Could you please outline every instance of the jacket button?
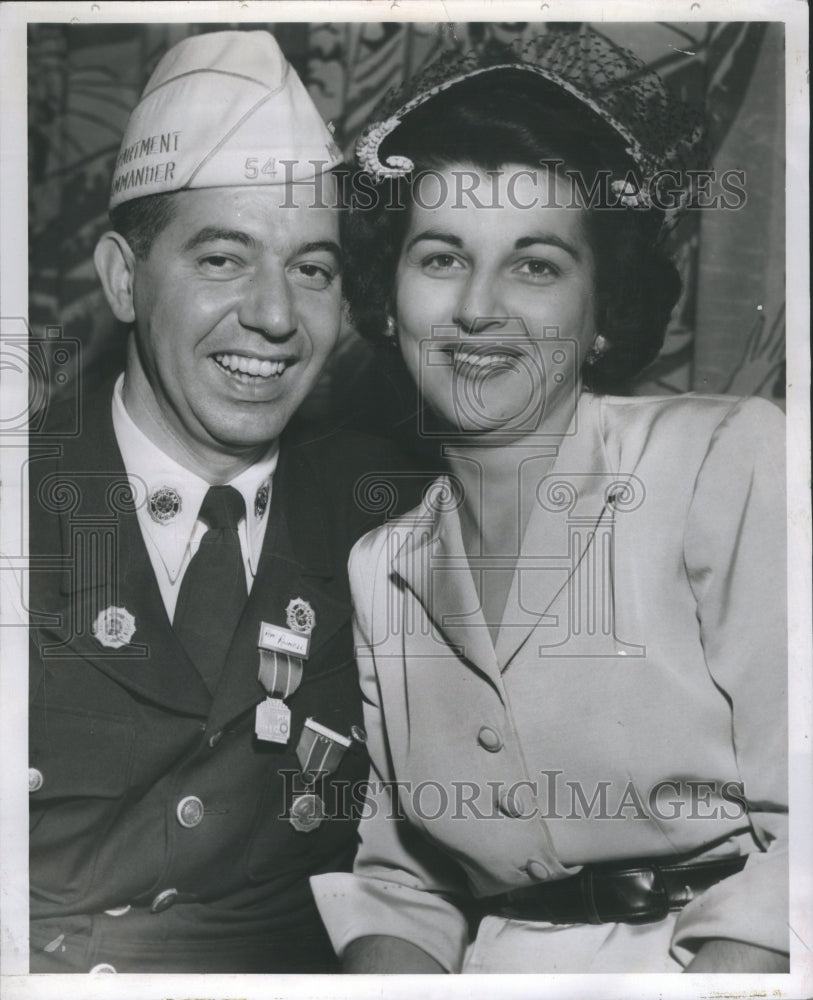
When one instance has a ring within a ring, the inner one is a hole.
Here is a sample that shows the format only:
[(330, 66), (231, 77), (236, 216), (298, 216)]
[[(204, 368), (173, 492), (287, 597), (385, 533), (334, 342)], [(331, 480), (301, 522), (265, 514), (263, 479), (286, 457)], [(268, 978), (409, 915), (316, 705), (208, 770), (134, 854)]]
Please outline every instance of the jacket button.
[(180, 825), (186, 828), (193, 828), (200, 824), (203, 818), (204, 812), (203, 802), (197, 796), (187, 796), (178, 803), (176, 810), (177, 819)]
[(492, 728), (484, 725), (478, 732), (478, 741), (483, 748), (489, 752), (493, 753), (497, 752), (502, 748), (503, 744), (500, 734)]
[(538, 881), (544, 881), (550, 877), (549, 869), (541, 862), (534, 859), (532, 859), (527, 862), (526, 869), (530, 877)]
[(90, 974), (105, 973), (116, 973), (117, 971), (114, 966), (108, 963), (99, 963), (91, 968), (89, 971)]
[(159, 913), (171, 907), (174, 903), (178, 895), (178, 890), (174, 888), (170, 888), (162, 891), (155, 896), (150, 906), (151, 913)]
[(29, 768), (28, 772), (29, 788), (29, 793), (33, 793), (39, 791), (43, 785), (44, 779), (40, 770), (36, 768)]
[(363, 727), (356, 725), (352, 725), (350, 731), (351, 737), (356, 741), (363, 744), (367, 742), (367, 734)]
[(223, 737), (223, 733), (222, 730), (216, 732), (209, 737), (208, 742), (208, 746), (213, 749), (219, 744)]
[(104, 911), (105, 914), (113, 917), (117, 917), (125, 915), (132, 907), (128, 904), (121, 906), (109, 909)]
[(530, 817), (532, 814), (532, 810), (523, 794), (522, 788), (512, 788), (500, 795), (498, 804), (501, 811), (506, 815), (513, 818)]

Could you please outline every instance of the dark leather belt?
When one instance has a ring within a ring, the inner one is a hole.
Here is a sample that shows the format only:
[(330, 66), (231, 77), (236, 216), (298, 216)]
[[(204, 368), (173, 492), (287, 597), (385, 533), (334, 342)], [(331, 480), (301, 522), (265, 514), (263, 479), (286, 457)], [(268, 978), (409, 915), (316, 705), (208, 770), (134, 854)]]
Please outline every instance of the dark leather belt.
[(584, 923), (596, 924), (613, 922), (644, 923), (660, 921), (671, 911), (680, 910), (698, 894), (745, 867), (746, 857), (696, 862), (670, 863), (669, 859), (649, 860), (623, 865), (598, 864), (585, 866), (577, 875), (542, 885), (518, 889), (496, 896), (475, 900), (473, 916), (476, 921), (489, 914), (518, 920), (541, 921), (559, 924)]

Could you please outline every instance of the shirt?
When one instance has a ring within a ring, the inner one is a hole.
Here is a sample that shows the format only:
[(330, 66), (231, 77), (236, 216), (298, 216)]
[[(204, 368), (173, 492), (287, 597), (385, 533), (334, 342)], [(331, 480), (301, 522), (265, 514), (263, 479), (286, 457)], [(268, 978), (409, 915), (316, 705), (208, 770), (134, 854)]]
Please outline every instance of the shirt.
[[(126, 411), (122, 393), (124, 374), (116, 381), (112, 403), (112, 416), (115, 435), (134, 496), (138, 520), (168, 617), (172, 621), (183, 576), (208, 527), (198, 516), (202, 502), (211, 484), (170, 457), (143, 433)], [(275, 441), (262, 460), (237, 475), (228, 483), (240, 492), (246, 504), (246, 516), (238, 525), (238, 533), (246, 574), (246, 583), (249, 593), (256, 574), (268, 519), (272, 481), (278, 458), (278, 445)], [(150, 512), (150, 500), (159, 489), (174, 490), (179, 504), (177, 513), (165, 520), (156, 520)]]

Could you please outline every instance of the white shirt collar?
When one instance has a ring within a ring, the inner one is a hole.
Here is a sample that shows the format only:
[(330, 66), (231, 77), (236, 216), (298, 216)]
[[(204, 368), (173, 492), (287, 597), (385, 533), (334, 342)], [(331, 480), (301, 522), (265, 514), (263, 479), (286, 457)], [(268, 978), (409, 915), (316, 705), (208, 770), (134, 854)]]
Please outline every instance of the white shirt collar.
[[(210, 484), (168, 456), (143, 433), (126, 411), (122, 396), (123, 374), (115, 384), (112, 407), (113, 426), (126, 471), (137, 499), (137, 514), (142, 532), (155, 544), (171, 582), (175, 582), (185, 565), (185, 558), (198, 523), (199, 510)], [(252, 575), (256, 575), (270, 506), (271, 485), (278, 458), (278, 443), (275, 442), (263, 459), (234, 477), (229, 483), (241, 493), (246, 503), (246, 519), (239, 533), (242, 547)], [(163, 486), (175, 491), (180, 499), (180, 510), (163, 524), (155, 520), (150, 513), (150, 499)], [(256, 501), (263, 486), (268, 487), (268, 498), (264, 507)]]

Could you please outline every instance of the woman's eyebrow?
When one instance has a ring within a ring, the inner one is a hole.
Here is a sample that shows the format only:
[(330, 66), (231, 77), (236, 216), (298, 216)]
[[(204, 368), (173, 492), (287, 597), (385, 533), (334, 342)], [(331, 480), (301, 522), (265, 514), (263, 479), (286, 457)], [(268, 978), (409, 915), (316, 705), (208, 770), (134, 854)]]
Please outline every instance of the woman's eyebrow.
[(581, 261), (581, 253), (576, 247), (555, 234), (549, 233), (541, 233), (519, 238), (515, 243), (514, 248), (518, 250), (524, 249), (533, 245), (540, 244), (557, 247), (570, 255), (577, 261)]
[(446, 243), (457, 248), (463, 248), (463, 240), (452, 234), (434, 230), (424, 230), (413, 237), (407, 244), (405, 249), (408, 251), (416, 244), (421, 241), (437, 241)]
[(242, 231), (227, 229), (213, 226), (209, 226), (201, 229), (186, 241), (183, 246), (183, 251), (188, 252), (207, 243), (216, 241), (235, 242), (252, 249), (257, 247), (257, 241), (250, 235)]

